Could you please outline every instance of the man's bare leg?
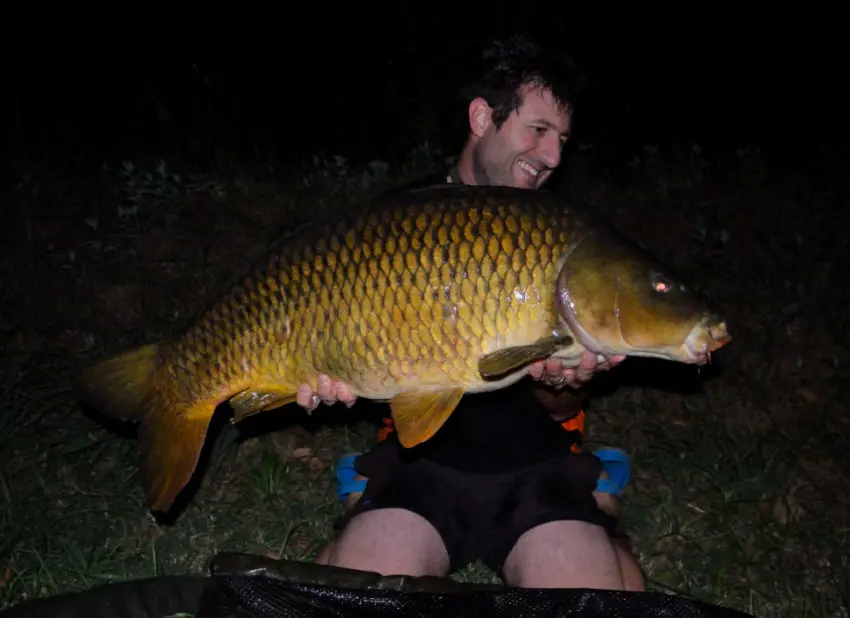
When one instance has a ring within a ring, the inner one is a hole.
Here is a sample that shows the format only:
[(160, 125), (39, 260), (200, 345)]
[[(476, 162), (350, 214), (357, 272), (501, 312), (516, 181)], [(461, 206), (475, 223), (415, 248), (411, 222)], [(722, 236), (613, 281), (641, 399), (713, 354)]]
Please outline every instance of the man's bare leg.
[(447, 575), (450, 563), (448, 553), (439, 533), (428, 521), (413, 512), (402, 509), (391, 508), (369, 511), (360, 514), (351, 519), (337, 538), (323, 548), (314, 562), (330, 565), (375, 572), (382, 575), (441, 576)]
[(503, 570), (506, 583), (511, 586), (549, 588), (589, 588), (613, 590), (626, 590), (626, 585), (618, 552), (604, 528), (583, 521), (554, 521), (534, 527), (521, 536), (506, 560)]
[(637, 558), (634, 554), (630, 542), (626, 539), (617, 538), (612, 541), (617, 554), (623, 579), (625, 590), (635, 592), (642, 592), (646, 590), (646, 581)]

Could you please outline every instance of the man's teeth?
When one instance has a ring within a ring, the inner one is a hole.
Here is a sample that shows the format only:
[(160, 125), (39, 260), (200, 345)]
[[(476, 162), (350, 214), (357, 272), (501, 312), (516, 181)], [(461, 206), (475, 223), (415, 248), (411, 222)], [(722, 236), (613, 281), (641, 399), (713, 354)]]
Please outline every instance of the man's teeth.
[(529, 164), (521, 160), (518, 165), (519, 165), (521, 169), (531, 176), (535, 177), (539, 174), (539, 170), (533, 167)]

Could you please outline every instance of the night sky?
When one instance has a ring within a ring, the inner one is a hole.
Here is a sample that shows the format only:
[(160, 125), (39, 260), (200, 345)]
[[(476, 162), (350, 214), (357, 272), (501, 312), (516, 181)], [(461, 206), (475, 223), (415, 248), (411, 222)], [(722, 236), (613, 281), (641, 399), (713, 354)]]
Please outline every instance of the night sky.
[(847, 159), (848, 135), (843, 117), (845, 84), (840, 66), (841, 38), (832, 34), (836, 18), (825, 13), (812, 17), (778, 13), (745, 19), (741, 15), (685, 20), (678, 13), (633, 21), (624, 14), (615, 24), (543, 10), (544, 4), (524, 3), (522, 7), (481, 6), (463, 15), (431, 3), (402, 8), (393, 4), (361, 14), (353, 5), (323, 14), (320, 6), (298, 18), (293, 12), (254, 14), (254, 20), (181, 28), (169, 23), (158, 29), (126, 20), (123, 31), (93, 28), (39, 36), (13, 30), (4, 41), (7, 69), (4, 122), (11, 138), (12, 161), (23, 168), (31, 159), (55, 156), (66, 162), (180, 154), (198, 162), (214, 156), (273, 157), (277, 162), (298, 161), (316, 154), (341, 155), (356, 163), (404, 152), (426, 140), (454, 153), (460, 149), (464, 112), (455, 95), (474, 67), (482, 41), (523, 30), (574, 55), (591, 85), (575, 120), (573, 145), (593, 144), (605, 165), (615, 170), (646, 145), (686, 148), (697, 142), (706, 153), (729, 152), (755, 144), (774, 166), (839, 166)]

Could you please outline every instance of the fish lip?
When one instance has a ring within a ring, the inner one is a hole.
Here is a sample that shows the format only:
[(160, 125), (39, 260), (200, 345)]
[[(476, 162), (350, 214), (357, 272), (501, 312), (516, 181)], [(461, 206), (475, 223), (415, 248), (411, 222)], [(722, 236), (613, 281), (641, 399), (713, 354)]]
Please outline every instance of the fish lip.
[(683, 363), (694, 364), (698, 366), (702, 366), (708, 364), (710, 356), (710, 352), (706, 349), (701, 349), (693, 342), (690, 337), (686, 340), (682, 347), (683, 355), (681, 359)]
[(712, 353), (723, 346), (731, 340), (725, 323), (714, 316), (708, 316), (691, 330), (682, 347), (686, 361), (699, 365), (710, 363)]

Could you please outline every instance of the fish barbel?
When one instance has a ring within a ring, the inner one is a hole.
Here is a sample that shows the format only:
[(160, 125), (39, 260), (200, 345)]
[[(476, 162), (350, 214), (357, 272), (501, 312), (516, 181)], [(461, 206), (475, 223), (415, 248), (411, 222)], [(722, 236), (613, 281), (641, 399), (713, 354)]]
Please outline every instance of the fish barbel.
[(285, 239), (252, 273), (175, 338), (144, 345), (95, 364), (83, 372), (78, 383), (84, 400), (109, 416), (138, 422), (143, 485), (152, 510), (167, 511), (194, 473), (214, 409), (227, 400), (233, 408), (233, 421), (294, 402), (298, 386), (304, 382), (316, 389), (319, 372), (345, 382), (355, 396), (388, 402), (400, 442), (407, 448), (428, 440), (444, 424), (464, 394), (501, 389), (526, 376), (530, 363), (554, 355), (573, 367), (586, 349), (598, 354), (654, 357), (700, 365), (730, 339), (725, 322), (651, 255), (615, 231), (598, 215), (578, 208), (547, 192), (511, 188), (451, 185), (392, 192), (374, 200), (370, 208), (341, 222), (309, 227)]

